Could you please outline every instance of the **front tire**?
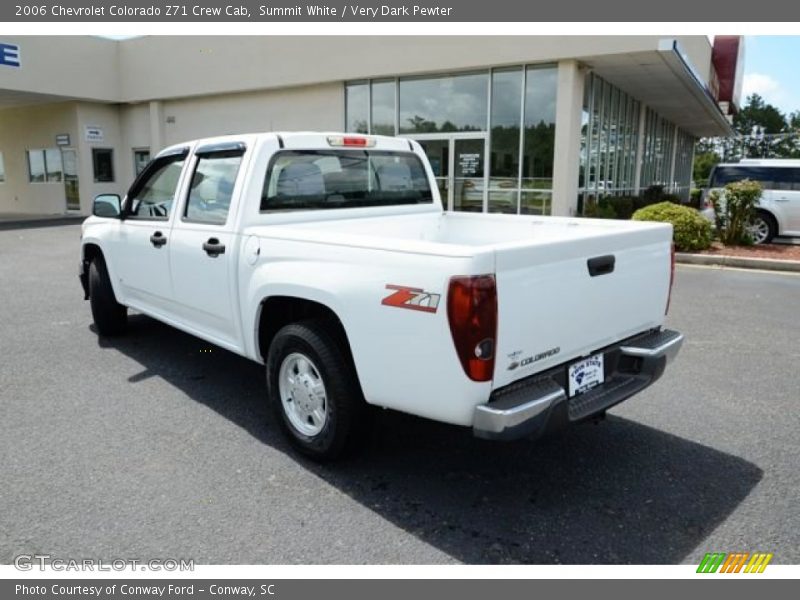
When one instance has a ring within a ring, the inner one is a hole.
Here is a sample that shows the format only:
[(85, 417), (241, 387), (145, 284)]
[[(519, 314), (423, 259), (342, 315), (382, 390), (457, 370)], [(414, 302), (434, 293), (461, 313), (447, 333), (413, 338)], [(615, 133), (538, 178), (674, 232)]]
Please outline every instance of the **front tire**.
[(98, 333), (103, 336), (115, 336), (124, 332), (127, 324), (127, 308), (117, 302), (110, 280), (105, 263), (102, 257), (95, 257), (89, 267), (89, 288), (90, 304), (94, 323)]
[(777, 234), (777, 224), (773, 216), (766, 212), (762, 211), (758, 211), (750, 228), (750, 234), (755, 245), (770, 243)]
[(338, 331), (326, 321), (306, 321), (285, 326), (277, 333), (270, 346), (266, 364), (268, 398), (278, 423), (293, 447), (303, 454), (317, 461), (333, 460), (352, 448), (361, 440), (366, 429), (367, 406), (364, 400), (346, 342)]

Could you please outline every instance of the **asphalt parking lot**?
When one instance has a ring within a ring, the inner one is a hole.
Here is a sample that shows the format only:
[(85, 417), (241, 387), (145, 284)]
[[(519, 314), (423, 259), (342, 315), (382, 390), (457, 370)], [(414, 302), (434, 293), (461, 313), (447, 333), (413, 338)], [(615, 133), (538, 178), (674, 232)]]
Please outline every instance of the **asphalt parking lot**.
[(45, 553), (64, 558), (192, 558), (198, 563), (697, 563), (706, 551), (773, 551), (775, 563), (800, 563), (800, 371), (800, 276), (687, 267), (678, 270), (668, 325), (688, 336), (681, 354), (657, 385), (612, 410), (605, 423), (579, 425), (565, 434), (538, 442), (492, 443), (474, 439), (468, 431), (384, 411), (362, 456), (325, 468), (296, 457), (284, 443), (264, 404), (262, 367), (142, 316), (134, 316), (126, 337), (99, 342), (77, 280), (78, 225), (0, 231), (0, 560), (9, 564), (17, 554)]

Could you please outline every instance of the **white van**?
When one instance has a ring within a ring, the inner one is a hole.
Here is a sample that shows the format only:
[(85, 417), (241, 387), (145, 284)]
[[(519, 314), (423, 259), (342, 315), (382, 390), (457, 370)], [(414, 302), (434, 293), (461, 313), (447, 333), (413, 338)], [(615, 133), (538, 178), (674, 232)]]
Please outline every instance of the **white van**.
[[(755, 244), (767, 243), (777, 236), (800, 236), (800, 159), (744, 159), (737, 163), (718, 164), (712, 171), (709, 181), (709, 190), (721, 189), (729, 183), (747, 179), (759, 182), (763, 188), (763, 193), (758, 205), (757, 216), (751, 231)], [(703, 213), (713, 219), (713, 212), (709, 208)]]

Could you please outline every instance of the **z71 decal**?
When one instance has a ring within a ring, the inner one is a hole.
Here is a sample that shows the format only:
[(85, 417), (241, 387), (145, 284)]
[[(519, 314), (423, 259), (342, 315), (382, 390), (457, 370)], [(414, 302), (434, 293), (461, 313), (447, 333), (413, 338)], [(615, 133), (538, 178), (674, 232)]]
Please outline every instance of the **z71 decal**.
[(419, 288), (387, 284), (385, 289), (396, 290), (391, 294), (382, 299), (382, 305), (434, 313), (437, 311), (441, 295), (427, 292)]

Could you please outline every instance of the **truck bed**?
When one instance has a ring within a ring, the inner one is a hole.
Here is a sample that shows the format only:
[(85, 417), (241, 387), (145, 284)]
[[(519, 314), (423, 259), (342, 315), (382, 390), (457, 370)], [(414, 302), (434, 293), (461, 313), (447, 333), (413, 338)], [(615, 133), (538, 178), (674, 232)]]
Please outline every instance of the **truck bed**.
[[(415, 214), (348, 219), (336, 218), (268, 227), (263, 231), (272, 237), (410, 253), (457, 257), (481, 257), (475, 264), (490, 265), (497, 282), (499, 320), (493, 388), (497, 388), (562, 363), (588, 355), (598, 349), (644, 331), (658, 327), (663, 323), (670, 282), (671, 226), (662, 224), (612, 220), (457, 213), (424, 212)], [(589, 262), (611, 264), (592, 274)], [(442, 281), (440, 291), (447, 291), (448, 281)]]

